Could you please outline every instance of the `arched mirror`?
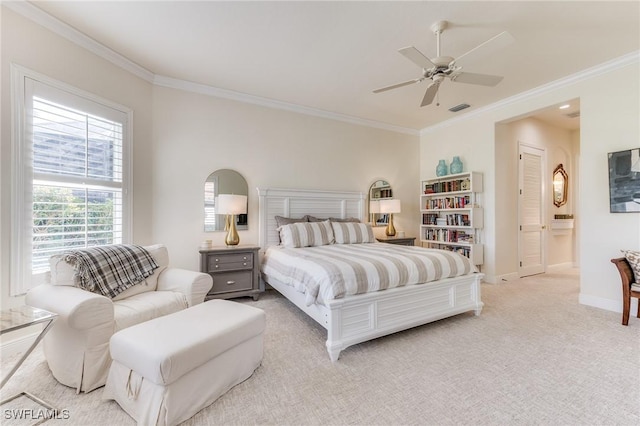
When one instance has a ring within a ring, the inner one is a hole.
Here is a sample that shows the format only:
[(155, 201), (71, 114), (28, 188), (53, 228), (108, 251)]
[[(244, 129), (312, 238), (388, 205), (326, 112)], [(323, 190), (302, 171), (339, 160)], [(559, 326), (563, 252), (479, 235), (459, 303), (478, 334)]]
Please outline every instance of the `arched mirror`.
[(369, 219), (372, 226), (386, 226), (388, 223), (388, 214), (380, 214), (379, 204), (380, 200), (393, 198), (392, 188), (388, 182), (384, 180), (376, 180), (371, 186), (369, 190), (369, 201), (368, 205), (369, 209)]
[[(224, 194), (244, 195), (248, 197), (248, 186), (246, 181), (242, 175), (233, 170), (225, 169), (221, 169), (210, 174), (207, 178), (204, 185), (204, 228), (205, 232), (220, 231), (225, 231), (225, 215), (216, 214), (216, 208), (215, 203), (217, 195)], [(248, 214), (239, 214), (235, 216), (237, 230), (245, 230), (248, 228)]]
[(568, 181), (568, 176), (566, 172), (563, 167), (563, 164), (559, 164), (554, 170), (553, 175), (553, 202), (556, 207), (559, 207), (567, 203)]

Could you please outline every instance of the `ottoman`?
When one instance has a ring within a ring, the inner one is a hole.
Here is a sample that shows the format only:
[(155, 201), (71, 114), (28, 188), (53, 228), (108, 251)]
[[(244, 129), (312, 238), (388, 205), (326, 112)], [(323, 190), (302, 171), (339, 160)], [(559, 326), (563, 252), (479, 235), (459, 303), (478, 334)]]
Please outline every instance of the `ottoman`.
[(175, 313), (135, 325), (115, 333), (110, 340), (110, 351), (113, 361), (109, 371), (103, 398), (115, 400), (132, 417), (141, 425), (174, 425), (187, 420), (203, 408), (209, 405), (234, 386), (247, 379), (261, 363), (263, 355), (263, 334), (265, 327), (265, 315), (262, 310), (239, 303), (220, 299), (215, 299)]

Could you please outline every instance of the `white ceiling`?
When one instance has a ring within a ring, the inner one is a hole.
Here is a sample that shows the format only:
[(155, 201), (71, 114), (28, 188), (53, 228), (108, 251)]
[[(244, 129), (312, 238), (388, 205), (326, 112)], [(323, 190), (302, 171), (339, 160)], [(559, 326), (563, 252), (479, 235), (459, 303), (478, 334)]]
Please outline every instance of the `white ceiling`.
[[(264, 1), (256, 2), (176, 1), (47, 1), (33, 4), (154, 74), (327, 112), (418, 130), (640, 50), (640, 2), (548, 1), (511, 2), (411, 1), (316, 2)], [(504, 80), (494, 88), (446, 81), (440, 86), (439, 105), (419, 106), (428, 81), (377, 94), (372, 93), (373, 89), (420, 77), (421, 69), (396, 51), (412, 44), (430, 58), (436, 57), (436, 39), (429, 27), (437, 20), (446, 20), (451, 23), (442, 36), (442, 55), (457, 57), (506, 29), (516, 39), (515, 43), (468, 66), (465, 71), (502, 75)], [(467, 102), (472, 108), (453, 114), (447, 108)], [(576, 121), (565, 120), (567, 127), (576, 126)]]

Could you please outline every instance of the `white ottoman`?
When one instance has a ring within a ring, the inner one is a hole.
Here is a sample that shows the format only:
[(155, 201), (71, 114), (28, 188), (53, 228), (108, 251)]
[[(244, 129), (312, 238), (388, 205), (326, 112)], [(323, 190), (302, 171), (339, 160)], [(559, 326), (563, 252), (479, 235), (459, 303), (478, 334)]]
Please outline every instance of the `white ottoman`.
[(263, 334), (265, 327), (265, 315), (262, 310), (242, 304), (225, 300), (215, 299), (178, 312), (129, 327), (114, 334), (110, 341), (110, 352), (113, 359), (104, 391), (104, 399), (114, 399), (140, 425), (174, 425), (187, 420), (203, 408), (209, 405), (235, 385), (247, 379), (261, 363), (263, 355)]

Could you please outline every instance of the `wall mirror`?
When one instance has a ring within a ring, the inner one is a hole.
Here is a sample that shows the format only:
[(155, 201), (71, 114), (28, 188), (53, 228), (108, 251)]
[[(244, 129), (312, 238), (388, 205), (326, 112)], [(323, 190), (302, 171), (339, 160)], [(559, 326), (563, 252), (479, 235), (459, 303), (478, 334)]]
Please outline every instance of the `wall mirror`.
[(380, 214), (379, 201), (382, 199), (389, 199), (393, 198), (392, 188), (388, 182), (384, 180), (377, 180), (370, 186), (369, 193), (369, 201), (368, 205), (369, 209), (369, 219), (372, 226), (386, 226), (388, 223), (388, 214)]
[(568, 180), (568, 176), (566, 172), (563, 167), (563, 164), (559, 164), (554, 170), (553, 175), (553, 202), (556, 207), (559, 207), (567, 203)]
[[(231, 194), (248, 196), (248, 186), (246, 181), (242, 175), (233, 170), (225, 169), (221, 169), (210, 174), (207, 178), (204, 185), (204, 232), (225, 231), (225, 215), (216, 214), (216, 210), (215, 201), (217, 196), (221, 194)], [(248, 229), (248, 214), (240, 214), (236, 216), (236, 226), (238, 230), (244, 230)]]

